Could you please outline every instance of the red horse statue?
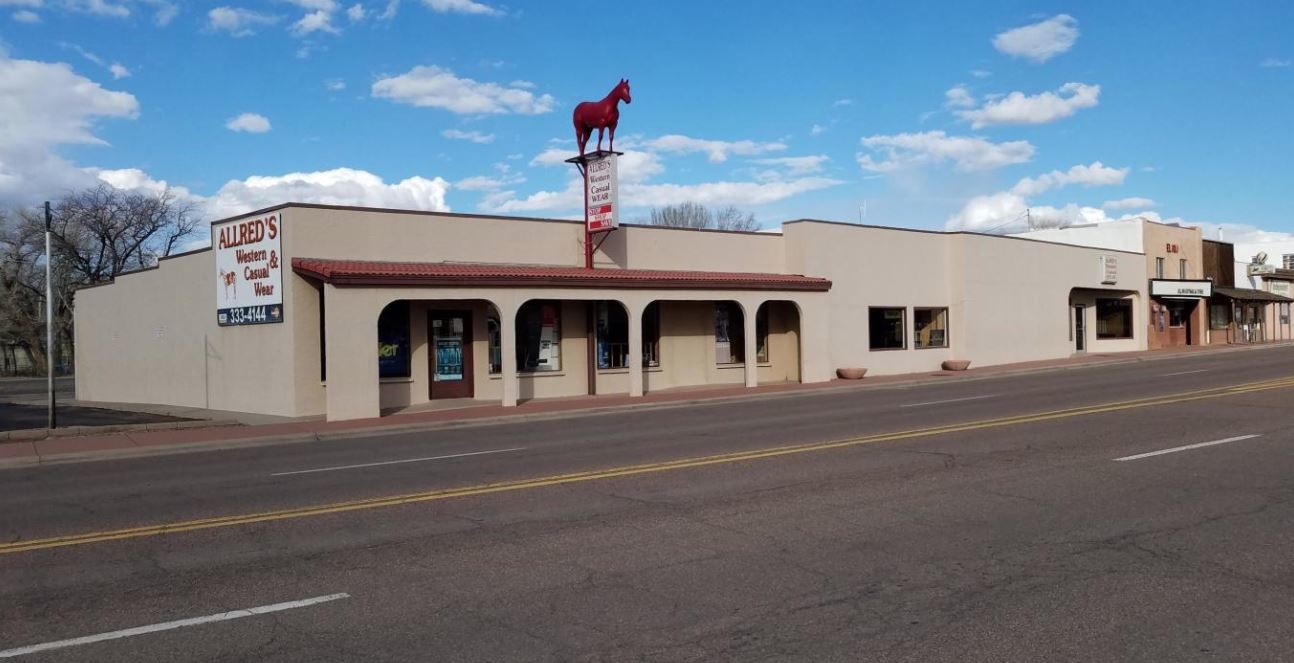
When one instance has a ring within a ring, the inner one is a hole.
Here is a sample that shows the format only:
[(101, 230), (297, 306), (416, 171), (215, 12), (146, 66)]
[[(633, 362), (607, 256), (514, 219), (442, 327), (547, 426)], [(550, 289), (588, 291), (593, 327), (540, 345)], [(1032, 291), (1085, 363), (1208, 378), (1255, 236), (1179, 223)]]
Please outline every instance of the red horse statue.
[(598, 129), (598, 139), (597, 148), (600, 152), (604, 129), (609, 129), (610, 136), (609, 149), (614, 151), (614, 136), (619, 117), (618, 102), (623, 101), (627, 104), (631, 103), (630, 86), (628, 79), (621, 79), (615, 88), (602, 100), (595, 102), (582, 102), (575, 107), (572, 118), (581, 157), (585, 154), (586, 145), (594, 128)]

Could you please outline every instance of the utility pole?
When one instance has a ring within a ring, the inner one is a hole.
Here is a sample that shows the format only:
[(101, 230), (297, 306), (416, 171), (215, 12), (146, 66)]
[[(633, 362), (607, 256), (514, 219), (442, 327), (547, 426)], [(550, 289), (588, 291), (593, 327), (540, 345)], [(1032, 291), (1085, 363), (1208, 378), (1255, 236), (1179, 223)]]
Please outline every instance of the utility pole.
[(55, 382), (54, 356), (55, 352), (54, 333), (54, 313), (52, 279), (52, 216), (50, 203), (46, 200), (44, 209), (45, 213), (46, 282), (46, 334), (47, 344), (46, 351), (47, 373), (48, 409), (48, 429), (53, 430), (56, 426)]

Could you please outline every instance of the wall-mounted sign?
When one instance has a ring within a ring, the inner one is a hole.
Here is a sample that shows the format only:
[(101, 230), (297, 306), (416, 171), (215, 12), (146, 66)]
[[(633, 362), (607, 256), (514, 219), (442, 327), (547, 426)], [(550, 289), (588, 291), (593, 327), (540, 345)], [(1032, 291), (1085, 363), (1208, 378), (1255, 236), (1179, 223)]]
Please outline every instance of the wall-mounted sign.
[(1275, 265), (1250, 263), (1247, 267), (1247, 274), (1251, 276), (1256, 275), (1263, 275), (1275, 273), (1276, 269)]
[(588, 232), (596, 232), (617, 229), (618, 225), (617, 155), (613, 153), (605, 153), (587, 161), (587, 184), (586, 197)]
[(1267, 280), (1269, 291), (1273, 294), (1289, 297), (1291, 292), (1291, 282), (1279, 280)]
[(222, 326), (274, 323), (283, 322), (282, 267), (281, 237), (283, 218), (278, 211), (257, 217), (248, 218), (212, 225), (212, 245), (215, 250), (217, 321)]
[(1166, 253), (1176, 253), (1180, 252), (1180, 245), (1173, 243), (1166, 243)]
[(1150, 283), (1150, 295), (1160, 297), (1191, 298), (1206, 298), (1212, 295), (1212, 281), (1206, 280), (1170, 280), (1152, 279)]
[(1117, 283), (1118, 277), (1118, 256), (1100, 256), (1102, 284), (1112, 285)]

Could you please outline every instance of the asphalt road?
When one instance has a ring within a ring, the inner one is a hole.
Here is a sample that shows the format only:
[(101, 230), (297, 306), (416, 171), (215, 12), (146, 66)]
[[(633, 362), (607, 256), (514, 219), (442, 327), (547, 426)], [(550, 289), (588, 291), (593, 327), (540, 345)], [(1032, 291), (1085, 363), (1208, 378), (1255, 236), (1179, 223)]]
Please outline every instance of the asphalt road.
[[(2, 378), (0, 382), (0, 431), (46, 428), (48, 421), (48, 410), (46, 404), (48, 385), (46, 378)], [(179, 418), (144, 413), (65, 405), (56, 405), (57, 426), (94, 426), (175, 421)], [(74, 379), (70, 377), (58, 377), (55, 382), (55, 403), (65, 403), (74, 399)]]
[[(30, 661), (293, 660), (307, 661), (690, 660), (1283, 660), (1294, 647), (1288, 616), (1294, 609), (1294, 415), (1294, 349), (1277, 348), (895, 389), (783, 395), (730, 402), (336, 441), (0, 470), (1, 540), (0, 571), (0, 652), (87, 636), (110, 638), (20, 656)], [(1125, 460), (1114, 459), (1223, 440), (1232, 441)]]

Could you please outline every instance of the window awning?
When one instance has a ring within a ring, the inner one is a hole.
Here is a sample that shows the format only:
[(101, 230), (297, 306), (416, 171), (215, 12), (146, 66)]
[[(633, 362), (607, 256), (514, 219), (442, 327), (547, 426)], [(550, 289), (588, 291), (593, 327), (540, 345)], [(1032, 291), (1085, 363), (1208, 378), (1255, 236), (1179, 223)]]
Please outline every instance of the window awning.
[(831, 281), (821, 278), (789, 274), (731, 272), (615, 269), (590, 269), (575, 267), (506, 265), (500, 264), (388, 262), (305, 258), (292, 258), (292, 268), (298, 274), (335, 285), (399, 286), (406, 285), (461, 287), (546, 287), (634, 289), (698, 289), (826, 292), (831, 288)]
[(1294, 302), (1291, 298), (1260, 290), (1240, 288), (1218, 287), (1214, 287), (1213, 291), (1217, 295), (1237, 300), (1246, 301), (1281, 302)]

